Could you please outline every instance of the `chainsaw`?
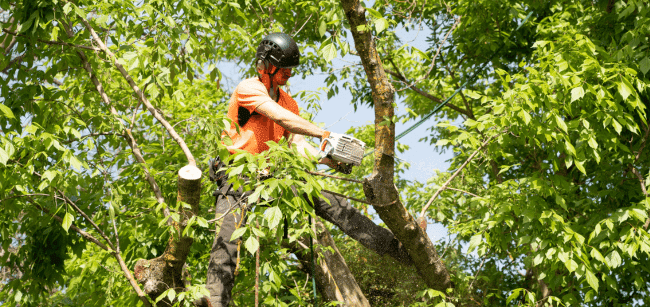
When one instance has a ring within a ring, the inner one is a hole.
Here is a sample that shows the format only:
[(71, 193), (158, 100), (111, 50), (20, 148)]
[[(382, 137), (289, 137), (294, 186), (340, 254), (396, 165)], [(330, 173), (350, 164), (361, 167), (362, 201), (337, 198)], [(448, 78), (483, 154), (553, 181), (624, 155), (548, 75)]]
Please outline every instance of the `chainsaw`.
[(347, 135), (334, 133), (329, 133), (322, 141), (320, 147), (321, 152), (320, 153), (321, 158), (327, 157), (339, 163), (335, 169), (340, 172), (347, 174), (351, 173), (352, 166), (359, 166), (363, 158), (365, 149), (365, 143), (353, 137)]

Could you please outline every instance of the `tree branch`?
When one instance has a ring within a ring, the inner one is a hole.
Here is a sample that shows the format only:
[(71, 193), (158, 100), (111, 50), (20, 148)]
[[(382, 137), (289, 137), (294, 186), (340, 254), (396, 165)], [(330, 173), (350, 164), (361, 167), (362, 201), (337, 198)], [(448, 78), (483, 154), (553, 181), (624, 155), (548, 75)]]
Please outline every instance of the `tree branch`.
[[(40, 42), (51, 45), (59, 45), (71, 47), (96, 51), (100, 51), (100, 49), (99, 48), (81, 45), (72, 44), (65, 42), (55, 41), (51, 41), (39, 39), (36, 40)], [(15, 37), (19, 36), (22, 37), (28, 37), (28, 36), (11, 31), (6, 29), (2, 29), (2, 31), (9, 34), (14, 36)]]
[(137, 98), (145, 105), (150, 112), (166, 129), (172, 138), (178, 143), (185, 155), (190, 165), (196, 166), (196, 162), (191, 152), (184, 141), (173, 128), (161, 115), (149, 101), (144, 94), (135, 83), (123, 66), (118, 62), (116, 57), (106, 46), (85, 18), (79, 18), (90, 33), (95, 42), (104, 53), (111, 59), (113, 59), (113, 63), (136, 94)]
[(22, 54), (18, 56), (17, 56), (10, 61), (5, 68), (3, 68), (1, 72), (5, 74), (7, 74), (7, 72), (11, 67), (17, 63), (20, 63), (25, 56), (26, 56), (26, 52)]
[(477, 154), (488, 144), (491, 140), (500, 135), (501, 134), (495, 134), (487, 140), (473, 153), (466, 160), (460, 167), (434, 194), (427, 203), (422, 210), (420, 214), (419, 221), (425, 220), (426, 216), (426, 212), (434, 200), (441, 192), (445, 190), (452, 180), (456, 178), (460, 173)]
[[(160, 204), (165, 203), (159, 186), (149, 171), (145, 161), (135, 139), (131, 133), (130, 129), (124, 129), (125, 134), (124, 135), (128, 144), (132, 151), (134, 156), (139, 163), (143, 164), (143, 170), (145, 177), (154, 193), (157, 201)], [(104, 90), (103, 86), (94, 73), (93, 69), (84, 53), (81, 51), (76, 51), (82, 63), (83, 68), (87, 71), (97, 91), (105, 104), (109, 107), (111, 114), (118, 118), (120, 117), (118, 113), (112, 104), (110, 99)], [(72, 30), (64, 23), (62, 23), (68, 36), (72, 36)], [(169, 216), (169, 212), (167, 208), (164, 211), (165, 216)]]
[[(71, 229), (78, 233), (83, 237), (89, 241), (94, 243), (105, 251), (109, 251), (109, 248), (98, 240), (98, 239), (81, 229), (74, 225), (71, 225), (70, 228)], [(28, 197), (28, 202), (32, 203), (35, 207), (47, 214), (59, 222), (63, 224), (63, 219), (56, 215), (51, 213), (48, 209), (36, 203), (30, 196), (53, 196), (48, 194), (28, 194), (24, 195), (19, 195)], [(63, 199), (62, 198), (54, 196), (59, 199)]]

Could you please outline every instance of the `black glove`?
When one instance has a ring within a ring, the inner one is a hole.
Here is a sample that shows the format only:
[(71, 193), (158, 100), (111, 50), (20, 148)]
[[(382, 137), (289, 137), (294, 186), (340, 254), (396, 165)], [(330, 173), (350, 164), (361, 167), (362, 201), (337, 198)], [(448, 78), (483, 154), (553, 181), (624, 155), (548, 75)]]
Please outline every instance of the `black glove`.
[(339, 162), (335, 165), (334, 169), (338, 172), (345, 174), (351, 174), (353, 165), (345, 163)]

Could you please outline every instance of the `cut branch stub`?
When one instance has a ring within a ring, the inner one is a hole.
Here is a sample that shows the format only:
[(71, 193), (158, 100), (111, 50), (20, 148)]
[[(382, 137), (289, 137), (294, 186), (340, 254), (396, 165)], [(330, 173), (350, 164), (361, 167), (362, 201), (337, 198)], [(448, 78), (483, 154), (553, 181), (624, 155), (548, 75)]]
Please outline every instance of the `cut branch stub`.
[[(202, 172), (195, 165), (187, 165), (179, 170), (178, 185), (178, 194), (177, 201), (186, 203), (191, 206), (191, 210), (184, 210), (183, 206), (179, 206), (180, 210), (179, 214), (180, 218), (179, 222), (173, 222), (174, 230), (168, 242), (167, 248), (163, 254), (156, 258), (148, 260), (139, 260), (135, 266), (135, 275), (138, 281), (144, 285), (144, 291), (153, 299), (157, 298), (162, 293), (169, 288), (183, 289), (185, 286), (182, 276), (183, 268), (193, 242), (192, 237), (181, 236), (186, 223), (190, 218), (198, 213), (201, 189), (201, 176)], [(170, 303), (163, 300), (158, 304), (164, 306)]]

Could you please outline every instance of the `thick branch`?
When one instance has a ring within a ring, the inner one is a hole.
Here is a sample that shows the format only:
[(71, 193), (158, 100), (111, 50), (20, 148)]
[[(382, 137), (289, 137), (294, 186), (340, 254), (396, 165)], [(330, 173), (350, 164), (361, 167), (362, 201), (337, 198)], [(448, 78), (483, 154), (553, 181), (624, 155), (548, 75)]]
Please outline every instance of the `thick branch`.
[(113, 63), (133, 90), (140, 102), (144, 104), (152, 115), (164, 126), (172, 138), (178, 143), (185, 155), (190, 165), (196, 166), (196, 162), (191, 152), (184, 141), (173, 128), (154, 107), (135, 83), (132, 78), (121, 64), (117, 60), (116, 56), (109, 50), (85, 18), (81, 18), (82, 22), (88, 30), (100, 49), (111, 59), (113, 59)]
[(421, 221), (426, 219), (426, 212), (432, 203), (435, 198), (443, 191), (444, 191), (454, 178), (456, 178), (458, 175), (479, 152), (494, 138), (500, 134), (495, 134), (487, 140), (473, 153), (466, 160), (460, 167), (434, 194), (427, 203), (422, 210), (420, 214), (419, 220)]
[(355, 47), (360, 57), (372, 91), (375, 113), (375, 160), (373, 173), (370, 177), (365, 179), (363, 187), (366, 199), (370, 201), (380, 217), (403, 245), (408, 252), (416, 267), (419, 274), (430, 288), (443, 292), (453, 287), (448, 271), (438, 255), (432, 242), (424, 230), (418, 226), (415, 220), (402, 204), (399, 199), (399, 193), (394, 183), (395, 124), (381, 125), (385, 117), (391, 118), (394, 114), (394, 96), (395, 92), (386, 75), (365, 17), (365, 10), (359, 0), (341, 0), (355, 43)]

